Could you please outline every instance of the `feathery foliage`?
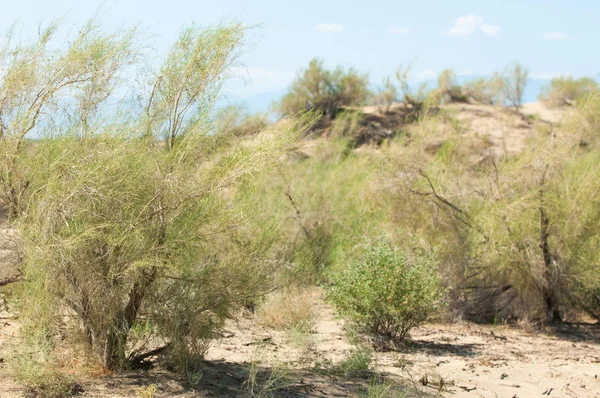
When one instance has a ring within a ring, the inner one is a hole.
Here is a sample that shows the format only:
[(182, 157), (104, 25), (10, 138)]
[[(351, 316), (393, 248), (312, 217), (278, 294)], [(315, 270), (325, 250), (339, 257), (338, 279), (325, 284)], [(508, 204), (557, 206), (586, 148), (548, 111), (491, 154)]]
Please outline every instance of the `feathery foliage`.
[(317, 110), (325, 116), (334, 118), (338, 110), (345, 106), (360, 105), (364, 103), (368, 96), (368, 74), (362, 74), (351, 68), (346, 71), (342, 68), (338, 67), (331, 71), (326, 69), (323, 65), (323, 61), (319, 59), (312, 59), (308, 67), (299, 74), (291, 85), (287, 93), (281, 101), (280, 106), (281, 113), (285, 115), (293, 115), (303, 111)]
[(548, 86), (544, 87), (539, 97), (540, 100), (548, 105), (553, 107), (570, 106), (575, 105), (577, 101), (584, 99), (587, 96), (598, 90), (598, 85), (596, 81), (590, 78), (584, 77), (578, 79), (571, 77), (558, 77), (552, 79)]
[[(58, 328), (59, 315), (67, 308), (77, 320), (86, 342), (108, 370), (121, 368), (144, 358), (150, 341), (160, 341), (168, 357), (175, 365), (182, 366), (202, 356), (210, 339), (236, 307), (275, 287), (275, 274), (287, 260), (271, 250), (273, 238), (268, 228), (255, 234), (232, 194), (241, 182), (258, 173), (265, 173), (305, 129), (305, 122), (291, 122), (276, 135), (257, 136), (250, 140), (211, 134), (212, 108), (224, 78), (233, 62), (244, 31), (241, 25), (226, 25), (208, 29), (186, 28), (145, 92), (137, 96), (145, 99), (140, 106), (129, 106), (127, 119), (118, 114), (96, 128), (94, 133), (80, 134), (78, 130), (68, 129), (36, 142), (27, 161), (27, 177), (32, 191), (27, 200), (27, 210), (18, 220), (24, 241), (24, 272), (26, 279), (21, 303), (26, 329), (35, 337), (52, 335)], [(130, 337), (142, 326), (150, 331), (144, 341), (135, 341)]]

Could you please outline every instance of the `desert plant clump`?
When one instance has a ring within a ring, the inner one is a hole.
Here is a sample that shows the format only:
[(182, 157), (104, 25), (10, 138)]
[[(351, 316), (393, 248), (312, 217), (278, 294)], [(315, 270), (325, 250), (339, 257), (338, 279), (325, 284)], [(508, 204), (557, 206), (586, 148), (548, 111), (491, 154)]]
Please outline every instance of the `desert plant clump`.
[(9, 368), (12, 374), (18, 382), (27, 388), (32, 396), (36, 396), (52, 398), (64, 398), (75, 394), (81, 391), (81, 387), (76, 381), (73, 375), (58, 370), (57, 359), (52, 353), (52, 344), (46, 341), (41, 344), (36, 344), (41, 341), (33, 341), (29, 345), (19, 350), (13, 350), (12, 354), (8, 361)]
[[(119, 80), (124, 70), (138, 59), (139, 52), (136, 48), (137, 32), (133, 29), (107, 34), (102, 32), (97, 21), (91, 20), (82, 26), (77, 35), (66, 45), (56, 48), (55, 41), (60, 25), (56, 22), (40, 28), (37, 39), (32, 42), (18, 38), (12, 30), (3, 35), (0, 46), (0, 94), (2, 104), (0, 110), (0, 204), (7, 208), (9, 221), (13, 220), (25, 211), (25, 203), (30, 189), (23, 157), (31, 145), (27, 142), (32, 133), (55, 128), (55, 119), (49, 116), (61, 111), (76, 119), (78, 123), (71, 123), (70, 128), (84, 134), (93, 132), (100, 117), (102, 107), (113, 90), (115, 82)], [(73, 101), (64, 101), (69, 96)]]
[(491, 96), (488, 92), (488, 87), (486, 79), (482, 78), (478, 78), (470, 81), (464, 84), (464, 88), (465, 94), (471, 101), (482, 104), (491, 105), (493, 101)]
[[(248, 140), (215, 135), (212, 110), (227, 72), (233, 64), (244, 32), (242, 25), (232, 24), (203, 29), (193, 26), (185, 29), (156, 74), (149, 77), (147, 91), (134, 96), (145, 99), (139, 107), (132, 101), (126, 102), (126, 112), (117, 112), (95, 127), (94, 133), (67, 125), (57, 133), (39, 140), (27, 160), (28, 179), (33, 193), (27, 198), (27, 211), (17, 219), (23, 241), (23, 272), (25, 277), (20, 302), (25, 335), (32, 340), (52, 340), (61, 329), (61, 316), (67, 311), (75, 321), (71, 329), (84, 336), (83, 341), (106, 369), (116, 370), (139, 364), (149, 357), (161, 353), (175, 368), (184, 369), (203, 355), (210, 340), (235, 309), (254, 297), (261, 296), (273, 288), (277, 271), (286, 260), (272, 249), (271, 228), (256, 234), (232, 194), (246, 176), (268, 171), (304, 131), (304, 122), (293, 122), (275, 135)], [(162, 342), (158, 348), (149, 349), (148, 341)], [(74, 119), (74, 125), (79, 126), (82, 120)]]
[(392, 382), (383, 380), (378, 380), (377, 378), (373, 378), (370, 383), (362, 393), (359, 397), (366, 398), (405, 398), (409, 396), (405, 388)]
[(339, 66), (333, 70), (326, 69), (321, 59), (313, 59), (309, 64), (308, 68), (302, 71), (293, 82), (279, 105), (280, 112), (285, 115), (293, 115), (305, 111), (316, 110), (326, 117), (333, 118), (342, 107), (361, 105), (366, 101), (369, 93), (368, 86), (368, 74), (363, 74), (352, 68), (345, 70)]
[(500, 75), (502, 79), (502, 93), (503, 91), (505, 101), (519, 113), (521, 110), (525, 89), (529, 73), (528, 69), (520, 64), (515, 62), (514, 64), (507, 66), (502, 74)]
[(346, 358), (332, 366), (329, 370), (330, 373), (336, 375), (346, 378), (366, 377), (372, 374), (373, 370), (373, 352), (371, 348), (364, 345), (356, 345), (355, 350)]
[(503, 81), (501, 76), (497, 74), (488, 79), (482, 78), (475, 79), (467, 82), (463, 85), (463, 92), (469, 101), (486, 105), (504, 105)]
[[(508, 66), (501, 72), (496, 72), (489, 79), (481, 78), (472, 80), (464, 84), (460, 89), (456, 88), (452, 91), (459, 94), (459, 102), (464, 101), (470, 101), (487, 105), (508, 106), (512, 107), (515, 111), (520, 112), (529, 73), (527, 68), (518, 63), (515, 63)], [(441, 73), (438, 86), (453, 87), (453, 86), (443, 82), (451, 82), (452, 74), (448, 70)]]
[(283, 329), (310, 330), (314, 322), (313, 305), (313, 293), (308, 289), (302, 289), (298, 287), (291, 287), (283, 291), (274, 292), (265, 297), (264, 301), (258, 308), (257, 313), (260, 323), (268, 327), (279, 329)]
[(243, 386), (252, 398), (269, 398), (277, 396), (277, 393), (288, 388), (293, 384), (290, 381), (290, 369), (286, 364), (280, 363), (277, 364), (270, 369), (261, 369), (259, 360), (253, 359), (250, 364), (248, 370), (248, 378), (243, 382)]
[(439, 74), (438, 81), (438, 85), (437, 90), (440, 97), (441, 102), (446, 103), (463, 102), (467, 102), (468, 98), (464, 91), (463, 87), (458, 84), (457, 79), (456, 73), (451, 69), (446, 69)]
[(267, 114), (262, 112), (250, 113), (245, 105), (229, 105), (219, 110), (215, 129), (217, 134), (225, 135), (230, 134), (237, 136), (251, 136), (258, 133), (269, 125), (269, 119)]
[(389, 112), (393, 104), (398, 101), (398, 89), (389, 76), (388, 76), (383, 79), (382, 83), (377, 92), (377, 94), (374, 99), (375, 105), (379, 106), (381, 110), (385, 113)]
[(408, 114), (405, 117), (405, 121), (410, 123), (418, 120), (431, 111), (437, 108), (443, 100), (443, 94), (440, 89), (429, 89), (426, 82), (421, 83), (417, 89), (413, 91), (410, 81), (411, 79), (412, 63), (405, 66), (399, 65), (396, 71), (395, 76), (399, 86), (404, 107)]
[(426, 83), (421, 84), (415, 92), (411, 89), (409, 81), (411, 76), (412, 65), (406, 65), (408, 66), (399, 65), (395, 74), (397, 80), (402, 94), (402, 101), (405, 107), (410, 108), (415, 118), (419, 116), (426, 103), (427, 98), (431, 93), (427, 91)]
[(136, 388), (136, 397), (141, 398), (155, 398), (156, 393), (158, 389), (156, 384), (151, 384), (148, 386)]
[[(411, 202), (397, 211), (410, 208), (414, 211), (412, 225), (405, 224), (410, 218), (404, 217), (397, 223), (439, 248), (438, 256), (444, 264), (445, 280), (453, 297), (458, 298), (460, 312), (471, 319), (490, 321), (494, 319), (530, 319), (540, 322), (559, 322), (575, 311), (584, 311), (598, 319), (597, 293), (599, 284), (596, 262), (589, 260), (597, 255), (598, 231), (592, 225), (598, 217), (598, 187), (600, 170), (597, 166), (598, 150), (598, 94), (592, 94), (577, 106), (572, 116), (564, 121), (551, 135), (543, 135), (532, 141), (537, 151), (526, 151), (503, 158), (490, 158), (479, 164), (477, 170), (448, 157), (446, 149), (424, 168), (415, 171), (415, 179), (406, 178), (407, 191), (417, 195), (422, 206)], [(465, 192), (462, 185), (466, 182), (479, 187), (476, 192)], [(436, 221), (428, 225), (428, 219)]]
[(594, 80), (590, 78), (584, 77), (578, 79), (571, 77), (563, 77), (552, 78), (548, 86), (544, 87), (539, 97), (541, 101), (552, 107), (572, 106), (589, 95), (598, 90), (598, 83)]
[(360, 124), (364, 116), (360, 111), (351, 110), (353, 111), (346, 111), (340, 112), (334, 124), (331, 129), (331, 135), (335, 137), (355, 137), (358, 133), (360, 128)]
[(346, 269), (331, 275), (331, 284), (328, 294), (328, 298), (342, 314), (360, 326), (380, 335), (401, 340), (405, 338), (411, 329), (427, 320), (439, 308), (442, 291), (434, 260), (430, 255), (420, 253), (413, 254), (393, 248), (386, 244), (377, 244), (368, 248), (362, 260), (348, 265)]

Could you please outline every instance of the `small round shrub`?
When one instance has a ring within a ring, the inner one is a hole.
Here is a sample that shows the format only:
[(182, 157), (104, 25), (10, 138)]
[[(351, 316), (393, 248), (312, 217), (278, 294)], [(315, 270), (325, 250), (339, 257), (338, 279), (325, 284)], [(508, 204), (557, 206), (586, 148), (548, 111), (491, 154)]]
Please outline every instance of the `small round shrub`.
[(395, 249), (385, 244), (379, 244), (368, 248), (362, 261), (352, 263), (342, 271), (331, 275), (332, 283), (328, 291), (328, 298), (336, 307), (340, 313), (362, 327), (381, 335), (401, 340), (406, 337), (410, 329), (426, 321), (439, 307), (442, 290), (434, 259), (430, 255), (410, 253)]

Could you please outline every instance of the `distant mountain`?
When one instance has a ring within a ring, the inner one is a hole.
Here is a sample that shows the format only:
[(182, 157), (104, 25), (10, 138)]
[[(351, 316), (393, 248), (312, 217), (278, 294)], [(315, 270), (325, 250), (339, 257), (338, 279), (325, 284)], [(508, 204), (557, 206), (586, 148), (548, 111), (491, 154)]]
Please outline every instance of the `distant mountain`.
[[(252, 114), (261, 111), (270, 112), (272, 103), (281, 99), (287, 91), (287, 87), (280, 90), (263, 92), (245, 97), (228, 96), (226, 102), (230, 104), (236, 104), (245, 103), (248, 109)], [(548, 80), (540, 79), (528, 79), (524, 95), (524, 103), (538, 102), (538, 97), (543, 87), (550, 83)], [(457, 80), (459, 84), (463, 84), (469, 81), (479, 78), (486, 78), (490, 76), (459, 76)], [(437, 83), (437, 79), (425, 81), (428, 87), (436, 87)], [(415, 90), (424, 82), (411, 84)]]

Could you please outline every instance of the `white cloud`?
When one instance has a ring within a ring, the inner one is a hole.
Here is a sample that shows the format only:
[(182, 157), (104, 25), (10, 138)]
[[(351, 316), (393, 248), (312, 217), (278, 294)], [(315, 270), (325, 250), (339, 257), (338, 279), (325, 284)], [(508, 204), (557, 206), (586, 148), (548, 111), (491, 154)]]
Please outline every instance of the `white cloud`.
[(498, 34), (500, 30), (498, 26), (487, 23), (485, 21), (481, 16), (470, 14), (472, 15), (462, 16), (457, 18), (453, 27), (448, 32), (442, 32), (443, 35), (462, 37), (467, 37), (479, 30), (483, 33), (489, 36), (494, 36)]
[(334, 32), (339, 33), (344, 31), (345, 27), (344, 25), (340, 24), (333, 24), (321, 23), (316, 26), (316, 30), (322, 32)]
[(468, 76), (473, 75), (473, 73), (471, 69), (467, 69), (457, 73), (457, 76)]
[(404, 35), (409, 33), (410, 31), (410, 29), (406, 27), (402, 26), (390, 26), (388, 29), (389, 33), (400, 35)]
[(479, 25), (483, 24), (483, 18), (479, 16), (473, 15), (466, 16), (461, 16), (456, 19), (454, 27), (449, 31), (445, 34), (452, 36), (458, 36), (465, 37), (470, 35), (476, 31)]
[(561, 32), (548, 32), (544, 34), (544, 39), (547, 40), (553, 41), (560, 40), (565, 40), (569, 38), (569, 35), (566, 34)]
[(498, 26), (485, 23), (480, 26), (481, 31), (485, 34), (489, 35), (490, 36), (496, 36), (499, 32), (500, 28)]

